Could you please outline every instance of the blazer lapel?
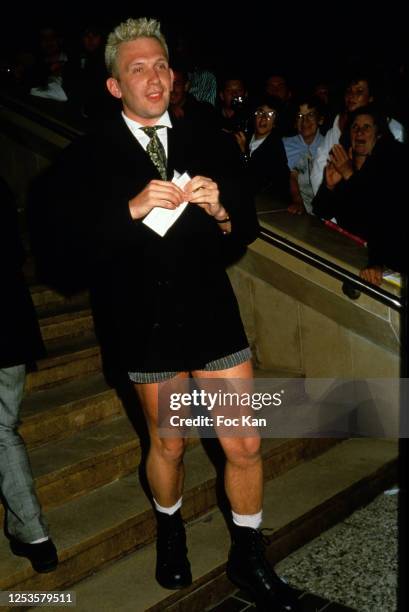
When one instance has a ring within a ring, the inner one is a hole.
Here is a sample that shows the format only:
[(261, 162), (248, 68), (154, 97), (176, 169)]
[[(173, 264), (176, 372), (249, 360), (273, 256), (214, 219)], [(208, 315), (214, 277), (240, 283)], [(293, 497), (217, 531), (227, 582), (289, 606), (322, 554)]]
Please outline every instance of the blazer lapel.
[(115, 133), (115, 137), (118, 141), (118, 146), (120, 153), (122, 162), (126, 163), (129, 172), (135, 172), (135, 168), (138, 168), (138, 174), (154, 179), (161, 178), (157, 169), (150, 158), (149, 154), (144, 149), (128, 128), (121, 116), (120, 118), (119, 125), (116, 126), (117, 132)]
[(184, 140), (177, 126), (167, 129), (168, 141), (167, 172), (168, 180), (172, 180), (175, 170), (180, 174), (184, 173), (187, 169), (185, 158), (185, 151)]

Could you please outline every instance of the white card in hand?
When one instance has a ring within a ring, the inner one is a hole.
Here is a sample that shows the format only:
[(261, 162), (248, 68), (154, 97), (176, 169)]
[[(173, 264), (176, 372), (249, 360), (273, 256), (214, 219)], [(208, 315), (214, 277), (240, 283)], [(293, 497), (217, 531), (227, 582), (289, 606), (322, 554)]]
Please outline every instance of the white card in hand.
[[(166, 234), (169, 229), (176, 221), (186, 208), (188, 202), (183, 202), (175, 209), (167, 209), (159, 207), (153, 208), (143, 220), (142, 222), (162, 237)], [(188, 173), (186, 172), (181, 175), (176, 171), (175, 172), (172, 182), (182, 189), (191, 180)]]

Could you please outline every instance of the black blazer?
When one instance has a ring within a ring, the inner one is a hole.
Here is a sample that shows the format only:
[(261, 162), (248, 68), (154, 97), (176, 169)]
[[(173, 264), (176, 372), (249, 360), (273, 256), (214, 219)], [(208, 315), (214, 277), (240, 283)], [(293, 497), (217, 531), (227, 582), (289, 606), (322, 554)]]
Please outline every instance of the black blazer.
[(2, 288), (0, 303), (0, 368), (10, 367), (22, 364), (27, 364), (44, 355), (44, 348), (31, 296), (24, 279), (22, 269), (25, 257), (19, 234), (17, 211), (13, 195), (5, 182), (0, 178), (0, 253), (2, 264), (2, 276), (1, 280)]
[[(187, 122), (168, 130), (168, 178), (172, 178), (174, 169), (194, 175), (210, 176), (219, 183), (222, 202), (232, 218), (232, 235), (224, 236), (213, 219), (197, 206), (190, 204), (163, 239), (141, 222), (131, 219), (128, 203), (151, 180), (159, 176), (149, 157), (133, 136), (122, 118), (118, 117), (95, 133), (83, 137), (67, 149), (58, 164), (39, 182), (34, 192), (34, 206), (37, 231), (36, 251), (42, 261), (54, 261), (57, 271), (70, 270), (71, 282), (86, 274), (91, 287), (98, 328), (114, 347), (117, 358), (127, 371), (189, 370), (203, 366), (206, 362), (243, 348), (247, 345), (236, 301), (225, 270), (226, 257), (232, 259), (242, 253), (245, 245), (254, 240), (259, 231), (253, 203), (229, 159), (228, 141), (209, 130), (200, 133)], [(41, 237), (42, 218), (52, 230)]]

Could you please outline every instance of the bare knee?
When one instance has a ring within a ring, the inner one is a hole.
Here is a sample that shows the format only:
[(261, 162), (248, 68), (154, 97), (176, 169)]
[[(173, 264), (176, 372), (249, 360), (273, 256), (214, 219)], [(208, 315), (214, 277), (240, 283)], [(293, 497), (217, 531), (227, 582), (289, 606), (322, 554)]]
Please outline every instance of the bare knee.
[(238, 438), (229, 440), (227, 444), (223, 444), (225, 454), (228, 461), (238, 467), (247, 468), (257, 463), (260, 459), (260, 439), (256, 437), (252, 438)]
[(182, 438), (178, 439), (168, 439), (157, 439), (153, 441), (153, 445), (156, 451), (166, 462), (173, 463), (181, 463), (185, 450), (186, 445), (186, 441)]

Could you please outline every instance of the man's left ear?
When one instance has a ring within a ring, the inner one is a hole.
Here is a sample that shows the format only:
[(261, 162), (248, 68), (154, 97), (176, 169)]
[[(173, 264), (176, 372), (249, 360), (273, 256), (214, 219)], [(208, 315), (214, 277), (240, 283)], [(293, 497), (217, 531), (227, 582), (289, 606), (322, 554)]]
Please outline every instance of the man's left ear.
[(107, 88), (110, 94), (114, 97), (118, 99), (122, 98), (122, 94), (118, 81), (113, 77), (109, 77), (106, 82)]
[(171, 86), (170, 88), (172, 91), (173, 87), (174, 77), (174, 73), (172, 69), (170, 68), (169, 67), (170, 77), (170, 82)]

